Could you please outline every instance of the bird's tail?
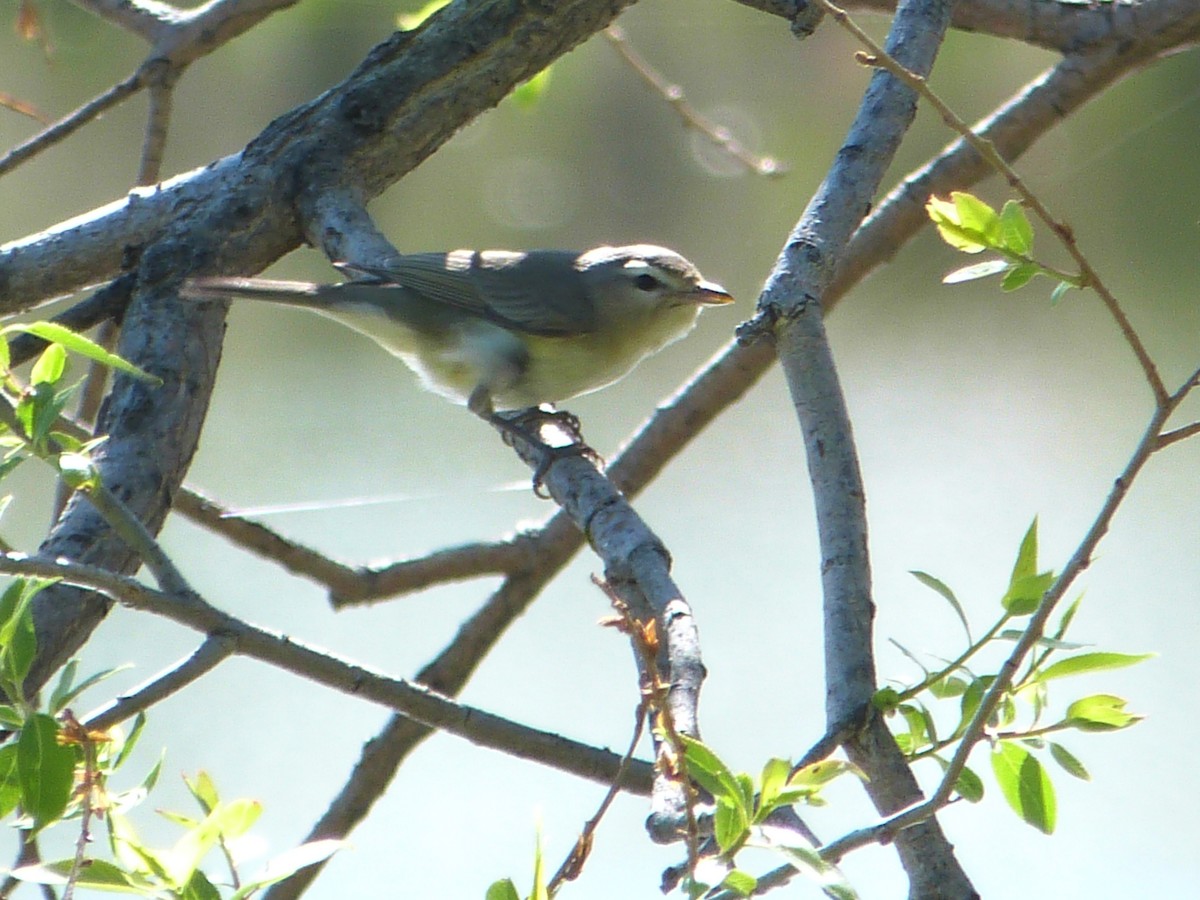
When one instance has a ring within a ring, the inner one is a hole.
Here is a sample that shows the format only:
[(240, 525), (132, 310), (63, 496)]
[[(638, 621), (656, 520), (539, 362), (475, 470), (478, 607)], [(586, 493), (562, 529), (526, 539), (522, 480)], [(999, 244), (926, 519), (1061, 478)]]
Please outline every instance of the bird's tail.
[(240, 277), (211, 277), (191, 280), (179, 291), (182, 298), (193, 300), (210, 300), (235, 297), (261, 300), (278, 303), (315, 308), (320, 308), (328, 305), (328, 299), (321, 300), (321, 294), (332, 286), (302, 282)]

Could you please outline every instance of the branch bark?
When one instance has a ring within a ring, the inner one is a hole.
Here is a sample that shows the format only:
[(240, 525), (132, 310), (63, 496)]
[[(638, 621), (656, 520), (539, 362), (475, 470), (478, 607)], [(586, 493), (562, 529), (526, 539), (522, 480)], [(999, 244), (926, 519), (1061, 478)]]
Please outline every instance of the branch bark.
[[(632, 0), (577, 0), (549, 5), (492, 0), (447, 7), (414, 32), (397, 33), (373, 50), (351, 77), (314, 101), (280, 118), (242, 153), (148, 191), (133, 191), (126, 199), (38, 235), (0, 248), (0, 313), (26, 309), (35, 302), (134, 269), (139, 284), (126, 317), (119, 353), (164, 380), (157, 390), (118, 377), (99, 417), (99, 429), (111, 436), (97, 460), (103, 482), (156, 534), (194, 453), (215, 376), (224, 326), (221, 307), (181, 306), (172, 302), (173, 287), (188, 273), (245, 273), (258, 271), (302, 242), (307, 228), (297, 210), (314, 206), (325, 189), (348, 184), (363, 197), (372, 197), (421, 162), (463, 125), (501, 100), (513, 87), (610, 22)], [(27, 684), (34, 690), (83, 643), (110, 608), (106, 599), (64, 586), (40, 594), (34, 611), (40, 652)], [(135, 568), (138, 560), (104, 525), (86, 503), (71, 502), (41, 550), (122, 572)]]
[[(871, 701), (876, 687), (872, 627), (873, 614), (864, 491), (849, 416), (823, 324), (822, 297), (833, 279), (837, 262), (869, 207), (884, 173), (916, 113), (916, 94), (888, 73), (876, 71), (832, 169), (809, 204), (787, 242), (759, 300), (760, 316), (772, 333), (804, 437), (819, 530), (824, 601), (827, 732), (848, 734), (843, 744), (849, 756), (869, 776), (866, 789), (877, 809), (887, 814), (921, 798), (918, 785), (886, 725), (872, 711)], [(937, 823), (931, 820), (898, 835), (896, 845), (914, 898), (964, 898), (977, 896)], [(911, 70), (926, 75), (931, 69), (949, 23), (951, 3), (940, 0), (907, 0), (899, 4), (887, 41), (887, 50)], [(823, 3), (837, 17), (845, 13)]]

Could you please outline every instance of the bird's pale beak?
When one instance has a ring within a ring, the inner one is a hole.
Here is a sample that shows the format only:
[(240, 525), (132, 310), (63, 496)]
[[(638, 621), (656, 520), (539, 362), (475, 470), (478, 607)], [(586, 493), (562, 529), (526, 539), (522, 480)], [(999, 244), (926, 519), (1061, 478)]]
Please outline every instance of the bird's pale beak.
[(734, 297), (719, 284), (707, 281), (701, 281), (696, 287), (694, 293), (696, 301), (702, 305), (724, 305), (734, 302)]

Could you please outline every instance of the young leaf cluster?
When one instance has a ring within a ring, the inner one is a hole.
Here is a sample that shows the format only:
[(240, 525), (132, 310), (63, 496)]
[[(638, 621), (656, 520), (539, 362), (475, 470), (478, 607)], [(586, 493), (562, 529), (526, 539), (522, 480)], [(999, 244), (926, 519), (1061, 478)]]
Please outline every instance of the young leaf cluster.
[(932, 196), (926, 204), (927, 213), (945, 242), (961, 252), (972, 254), (991, 251), (999, 257), (955, 270), (943, 278), (944, 283), (958, 283), (1002, 274), (1001, 288), (1006, 291), (1012, 291), (1024, 286), (1037, 275), (1045, 275), (1058, 282), (1052, 293), (1052, 302), (1057, 302), (1068, 289), (1083, 286), (1083, 277), (1062, 272), (1039, 262), (1032, 256), (1034, 233), (1024, 209), (1017, 201), (1008, 200), (999, 212), (982, 200), (967, 192), (952, 192), (948, 201)]
[(839, 760), (824, 760), (795, 770), (787, 759), (769, 758), (757, 781), (747, 773), (735, 773), (710, 747), (695, 739), (684, 736), (689, 775), (713, 798), (712, 826), (715, 849), (697, 870), (696, 880), (683, 883), (690, 896), (698, 898), (714, 888), (750, 897), (758, 885), (756, 877), (735, 865), (738, 852), (749, 847), (772, 850), (818, 884), (828, 896), (849, 900), (857, 895), (836, 867), (824, 860), (813, 845), (799, 831), (777, 824), (778, 814), (799, 804), (823, 806), (822, 788), (841, 775), (851, 773), (864, 777), (852, 764)]
[[(990, 745), (992, 775), (1009, 805), (1023, 820), (1046, 833), (1052, 833), (1056, 823), (1056, 799), (1053, 784), (1039, 754), (1044, 752), (1064, 771), (1077, 778), (1089, 779), (1087, 769), (1071, 752), (1051, 737), (1066, 732), (1120, 731), (1143, 718), (1127, 711), (1124, 698), (1105, 693), (1081, 696), (1069, 702), (1062, 716), (1048, 717), (1050, 683), (1065, 677), (1114, 669), (1138, 663), (1150, 656), (1084, 649), (1084, 645), (1064, 639), (1082, 601), (1078, 598), (1063, 614), (1053, 634), (1041, 638), (1025, 667), (1008, 688), (987, 724), (986, 737)], [(1034, 613), (1055, 578), (1054, 572), (1037, 570), (1038, 539), (1036, 519), (1024, 535), (1008, 584), (1000, 599), (1001, 614), (995, 624), (977, 641), (971, 641), (957, 658), (933, 670), (925, 666), (915, 655), (901, 648), (925, 673), (920, 683), (904, 688), (888, 687), (876, 693), (875, 704), (901, 726), (893, 729), (899, 746), (911, 760), (929, 758), (946, 770), (948, 756), (963, 739), (996, 675), (976, 672), (971, 664), (985, 647), (1017, 641), (1023, 630), (1007, 626)], [(968, 766), (955, 783), (958, 796), (976, 803), (985, 793), (982, 778)], [(962, 605), (949, 587), (928, 573), (914, 572), (919, 581), (947, 600), (966, 625)], [(940, 730), (926, 698), (958, 705), (954, 726), (946, 731)]]
[[(0, 480), (32, 456), (40, 458), (55, 466), (66, 483), (74, 489), (85, 490), (96, 483), (96, 473), (89, 454), (102, 440), (81, 441), (59, 427), (60, 417), (75, 388), (65, 384), (68, 351), (138, 378), (154, 382), (159, 380), (92, 341), (50, 321), (9, 325), (0, 329)], [(23, 385), (12, 370), (7, 338), (14, 333), (27, 333), (47, 341), (48, 345), (31, 367), (28, 383)]]
[[(78, 856), (20, 867), (6, 873), (15, 880), (48, 885), (69, 885), (151, 898), (187, 900), (244, 900), (259, 890), (327, 857), (343, 846), (341, 841), (319, 841), (303, 845), (273, 859), (255, 880), (240, 884), (228, 843), (244, 835), (262, 811), (258, 802), (249, 800), (222, 801), (211, 779), (203, 773), (185, 782), (204, 814), (199, 818), (168, 812), (161, 813), (185, 831), (170, 849), (152, 849), (141, 840), (126, 814), (144, 801), (159, 779), (161, 758), (134, 789), (110, 791), (109, 779), (126, 763), (145, 727), (145, 715), (139, 712), (127, 736), (119, 729), (92, 731), (74, 717), (68, 706), (84, 691), (116, 673), (113, 668), (76, 682), (78, 663), (74, 660), (65, 665), (43, 710), (24, 698), (23, 683), (36, 652), (30, 602), (51, 580), (15, 579), (0, 597), (0, 688), (11, 701), (0, 705), (0, 761), (0, 819), (10, 819), (29, 842), (50, 827), (79, 829)], [(232, 885), (223, 893), (199, 867), (217, 846), (230, 862)], [(105, 822), (113, 862), (81, 855), (92, 844), (88, 823), (95, 817)]]
[(142, 732), (145, 718), (139, 715), (127, 737), (120, 731), (90, 732), (76, 721), (67, 707), (84, 691), (115, 673), (107, 669), (76, 684), (77, 662), (72, 660), (63, 669), (43, 711), (24, 698), (22, 685), (36, 650), (29, 601), (51, 581), (14, 579), (0, 599), (0, 686), (11, 702), (0, 704), (0, 726), (8, 738), (0, 747), (0, 818), (14, 817), (14, 823), (30, 841), (45, 829), (81, 815), (85, 806), (119, 807), (133, 805), (144, 797), (157, 778), (157, 766), (134, 791), (110, 796), (106, 788), (108, 777), (124, 764)]
[[(129, 740), (99, 738), (96, 746), (111, 746), (96, 756), (97, 772), (80, 774), (80, 750), (71, 744), (70, 727), (65, 730), (54, 716), (38, 713), (25, 722), (17, 748), (25, 742), (27, 734), (34, 734), (43, 747), (55, 745), (71, 757), (60, 761), (43, 753), (39, 761), (46, 782), (62, 768), (71, 771), (76, 787), (66, 792), (76, 806), (88, 803), (106, 824), (111, 859), (58, 859), (8, 871), (15, 880), (51, 886), (73, 886), (160, 900), (246, 900), (262, 889), (329, 857), (343, 846), (343, 840), (311, 841), (272, 859), (254, 880), (241, 882), (230, 845), (248, 832), (263, 811), (256, 799), (222, 800), (208, 774), (183, 779), (204, 815), (197, 817), (162, 810), (161, 814), (185, 830), (170, 848), (156, 848), (144, 843), (126, 812), (142, 801), (157, 781), (161, 761), (135, 790), (113, 795), (104, 790), (108, 775), (124, 761), (143, 722), (140, 717)], [(199, 866), (219, 847), (229, 865), (230, 883), (219, 886)], [(25, 816), (33, 819), (35, 828), (52, 823), (26, 807)], [(54, 815), (55, 823), (68, 816)]]

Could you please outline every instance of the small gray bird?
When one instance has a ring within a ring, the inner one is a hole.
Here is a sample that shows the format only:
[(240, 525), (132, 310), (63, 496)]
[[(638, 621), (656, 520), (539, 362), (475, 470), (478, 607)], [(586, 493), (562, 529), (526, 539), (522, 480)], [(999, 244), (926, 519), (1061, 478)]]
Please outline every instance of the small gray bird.
[(727, 304), (734, 300), (722, 286), (704, 280), (694, 264), (672, 251), (651, 244), (600, 248), (581, 253), (557, 250), (426, 253), (402, 256), (383, 268), (341, 264), (342, 269), (363, 280), (327, 285), (248, 278), (204, 278), (188, 283), (181, 294), (194, 298), (247, 297), (309, 308), (369, 336), (412, 368), (426, 387), (461, 404), (503, 428), (513, 420), (494, 411), (530, 408), (559, 402), (603, 387), (625, 376), (639, 361), (690, 332), (702, 306)]

